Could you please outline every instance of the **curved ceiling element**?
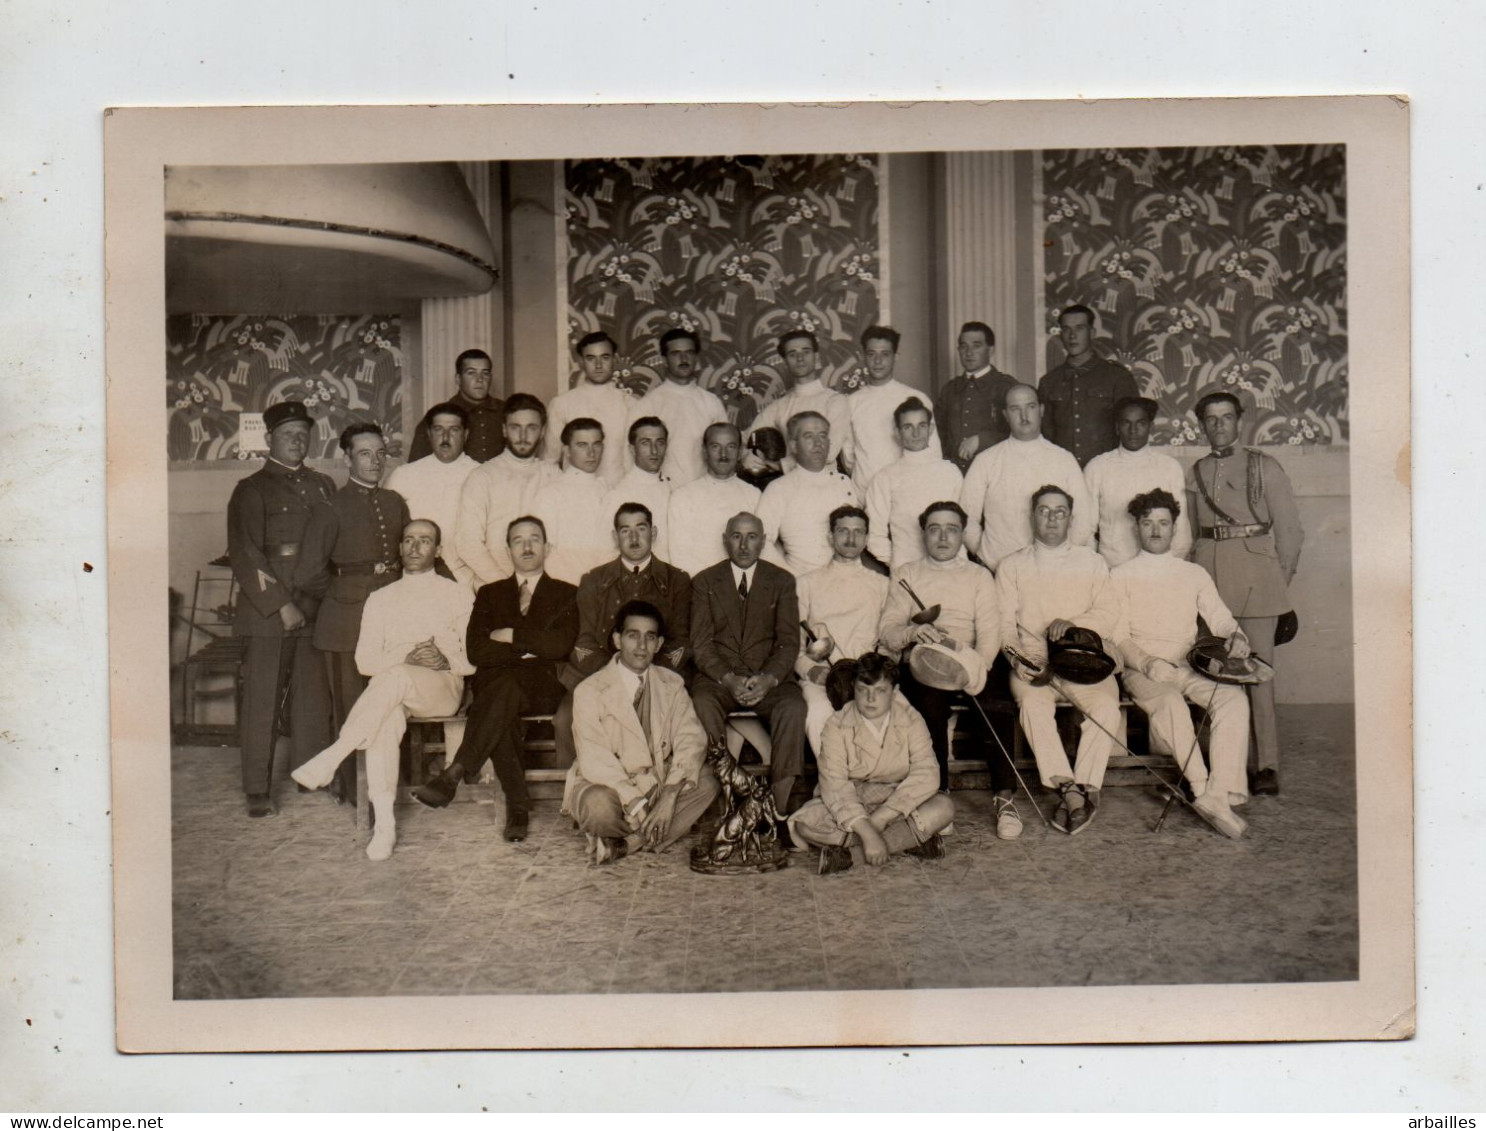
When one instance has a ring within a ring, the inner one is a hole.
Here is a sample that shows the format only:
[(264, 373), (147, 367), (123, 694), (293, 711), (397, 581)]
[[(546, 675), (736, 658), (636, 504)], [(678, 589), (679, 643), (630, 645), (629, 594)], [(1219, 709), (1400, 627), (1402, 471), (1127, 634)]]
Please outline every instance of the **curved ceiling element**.
[(312, 313), (395, 311), (424, 300), (486, 293), (499, 276), (489, 233), (458, 167), (452, 163), (385, 165), (259, 166), (194, 166), (165, 170), (167, 309), (174, 314), (285, 311)]

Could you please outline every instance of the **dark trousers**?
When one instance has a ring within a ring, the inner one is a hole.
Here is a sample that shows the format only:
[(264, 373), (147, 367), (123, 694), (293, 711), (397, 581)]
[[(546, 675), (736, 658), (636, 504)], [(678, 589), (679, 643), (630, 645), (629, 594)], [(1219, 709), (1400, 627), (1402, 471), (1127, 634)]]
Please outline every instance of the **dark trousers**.
[[(940, 790), (949, 790), (949, 746), (948, 725), (954, 704), (966, 696), (964, 692), (942, 690), (921, 684), (915, 680), (906, 662), (900, 668), (900, 690), (926, 722), (940, 770)], [(1013, 748), (1011, 727), (1015, 726), (1015, 715), (1010, 716), (1010, 726), (999, 727), (997, 736), (987, 733), (985, 721), (973, 705), (961, 717), (957, 726), (968, 727), (983, 750), (993, 791), (1015, 791), (1017, 780), (1008, 756)], [(995, 726), (1003, 702), (1009, 701), (1009, 695), (999, 695), (998, 690), (1004, 687), (1005, 675), (998, 679), (998, 669), (1006, 662), (999, 657), (985, 688), (976, 699)]]
[[(770, 773), (771, 782), (779, 784), (799, 777), (803, 771), (806, 709), (802, 693), (794, 680), (786, 680), (777, 686), (751, 709), (767, 722), (771, 742)], [(699, 719), (711, 740), (724, 737), (727, 713), (738, 708), (738, 703), (725, 686), (699, 673), (691, 690), (691, 697)]]
[(289, 703), (291, 750), (290, 769), (298, 768), (331, 742), (329, 695), (323, 663), (308, 634), (294, 637), (247, 636), (243, 669), (244, 681), (242, 711), (239, 727), (243, 789), (248, 795), (269, 793), (276, 740), (275, 713), (285, 687), (292, 687)]
[[(370, 681), (360, 673), (356, 665), (354, 652), (320, 651), (325, 667), (334, 735), (338, 737), (353, 706)], [(335, 790), (343, 797), (354, 795), (355, 761), (347, 758), (337, 769)]]
[(529, 802), (520, 754), (520, 719), (523, 714), (552, 714), (565, 693), (549, 662), (539, 661), (531, 665), (482, 670), (473, 677), (473, 698), (468, 714), (465, 734), (454, 761), (467, 781), (476, 777), (487, 758), (491, 762), (506, 799), (508, 810), (528, 810)]

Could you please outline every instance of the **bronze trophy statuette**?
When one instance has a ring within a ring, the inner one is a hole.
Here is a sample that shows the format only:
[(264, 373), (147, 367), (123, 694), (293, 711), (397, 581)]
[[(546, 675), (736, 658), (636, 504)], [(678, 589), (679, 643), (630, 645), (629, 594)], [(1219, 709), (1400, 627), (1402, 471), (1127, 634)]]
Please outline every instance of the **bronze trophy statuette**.
[(752, 775), (741, 767), (728, 751), (724, 740), (718, 739), (709, 744), (707, 762), (719, 782), (724, 802), (724, 810), (709, 844), (699, 844), (691, 850), (690, 865), (692, 870), (708, 874), (751, 874), (775, 871), (788, 865), (788, 853), (780, 841), (778, 827), (783, 820), (776, 807), (767, 777)]

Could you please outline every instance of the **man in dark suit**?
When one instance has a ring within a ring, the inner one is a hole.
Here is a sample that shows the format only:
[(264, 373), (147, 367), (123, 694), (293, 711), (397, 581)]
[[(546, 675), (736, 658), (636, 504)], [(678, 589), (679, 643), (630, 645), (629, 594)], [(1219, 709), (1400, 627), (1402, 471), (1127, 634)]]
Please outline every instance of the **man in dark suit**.
[(711, 741), (723, 740), (728, 712), (740, 707), (752, 709), (768, 723), (772, 748), (770, 768), (775, 804), (786, 813), (807, 798), (802, 788), (793, 807), (790, 798), (803, 769), (805, 701), (791, 674), (800, 646), (799, 615), (794, 578), (785, 570), (758, 559), (764, 547), (763, 525), (757, 516), (743, 511), (728, 521), (723, 540), (727, 559), (701, 571), (692, 582), (691, 643), (698, 674), (691, 692), (696, 711)]
[(246, 638), (242, 714), (239, 725), (243, 783), (249, 817), (264, 817), (278, 812), (270, 791), (279, 706), (292, 679), (295, 693), (289, 697), (292, 745), (291, 770), (304, 763), (330, 740), (330, 711), (324, 666), (312, 646), (313, 622), (324, 590), (317, 592), (302, 563), (302, 542), (312, 514), (328, 505), (336, 485), (328, 476), (305, 467), (312, 425), (308, 411), (300, 401), (286, 401), (270, 406), (263, 414), (269, 451), (264, 467), (236, 484), (227, 510), (228, 556), (241, 593), (235, 609), (234, 635)]
[(413, 793), (416, 799), (429, 808), (443, 808), (452, 800), (461, 781), (476, 777), (486, 760), (491, 760), (506, 800), (505, 840), (518, 842), (526, 838), (530, 807), (518, 743), (519, 718), (524, 714), (553, 713), (565, 693), (557, 674), (575, 644), (578, 630), (577, 588), (544, 573), (548, 547), (545, 528), (540, 519), (528, 515), (515, 518), (507, 528), (507, 544), (515, 571), (513, 575), (482, 587), (477, 594), (467, 633), (467, 656), (477, 669), (471, 680), (473, 696), (463, 740), (453, 762), (440, 774)]
[[(690, 673), (688, 638), (691, 603), (691, 579), (687, 573), (655, 557), (651, 552), (654, 529), (651, 510), (640, 502), (623, 502), (613, 518), (613, 532), (620, 556), (583, 574), (578, 588), (579, 634), (568, 665), (560, 678), (570, 691), (588, 677), (603, 669), (614, 655), (613, 628), (619, 607), (636, 600), (646, 601), (660, 610), (668, 627), (664, 650), (657, 653), (653, 662), (686, 678)], [(573, 698), (571, 694), (565, 697), (554, 716), (554, 737), (559, 760), (565, 763), (576, 757), (573, 735)]]

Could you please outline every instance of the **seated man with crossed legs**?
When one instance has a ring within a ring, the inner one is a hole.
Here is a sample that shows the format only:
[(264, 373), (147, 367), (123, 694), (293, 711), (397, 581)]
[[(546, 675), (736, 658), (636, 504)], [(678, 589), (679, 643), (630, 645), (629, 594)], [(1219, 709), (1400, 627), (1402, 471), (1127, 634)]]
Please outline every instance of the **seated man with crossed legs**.
[(590, 857), (595, 864), (605, 864), (643, 848), (661, 852), (690, 830), (715, 798), (719, 786), (704, 760), (708, 740), (679, 675), (652, 663), (665, 645), (666, 624), (661, 611), (647, 601), (631, 600), (618, 609), (611, 638), (615, 653), (610, 662), (576, 687), (573, 698), (575, 761), (568, 774), (563, 806), (587, 837)]
[(432, 717), (454, 714), (463, 693), (463, 677), (475, 671), (466, 656), (465, 635), (473, 600), (467, 586), (434, 573), (442, 533), (433, 521), (416, 520), (405, 525), (400, 545), (403, 574), (399, 580), (370, 594), (363, 609), (355, 655), (356, 665), (370, 681), (351, 707), (337, 740), (293, 772), (294, 781), (310, 790), (329, 785), (342, 761), (358, 748), (367, 750), (367, 786), (376, 828), (365, 852), (374, 862), (389, 858), (395, 845), (394, 803), (398, 779), (400, 744), (409, 715)]

